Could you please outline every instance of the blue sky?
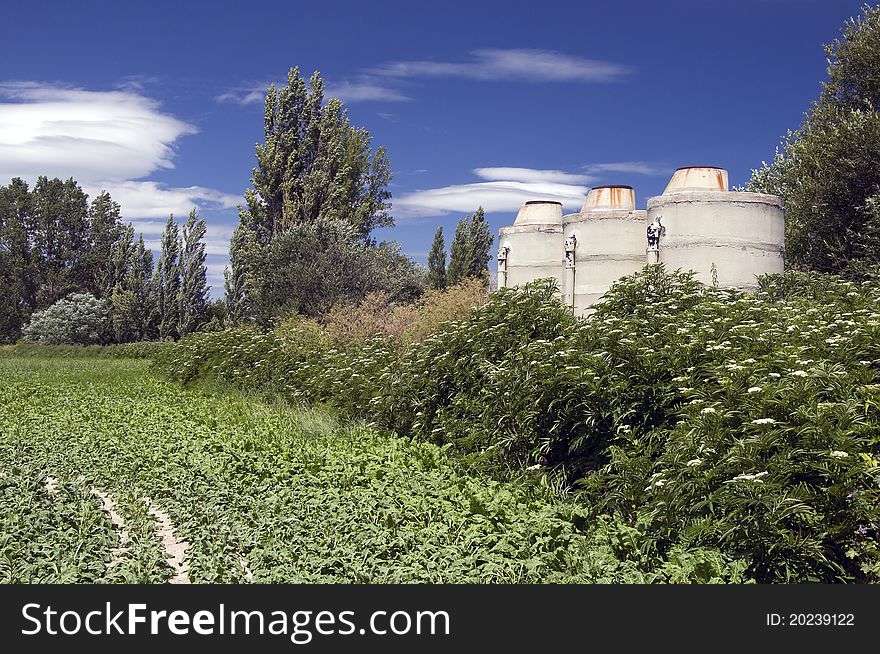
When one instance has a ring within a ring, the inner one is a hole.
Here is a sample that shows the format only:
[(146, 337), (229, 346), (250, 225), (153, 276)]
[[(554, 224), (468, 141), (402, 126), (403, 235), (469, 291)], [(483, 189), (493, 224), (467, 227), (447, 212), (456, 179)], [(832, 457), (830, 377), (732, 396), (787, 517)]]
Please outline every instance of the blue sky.
[(781, 135), (797, 126), (826, 73), (822, 44), (835, 38), (845, 20), (859, 13), (862, 0), (709, 0), (538, 2), (278, 2), (177, 2), (4, 3), (0, 33), (0, 185), (17, 175), (32, 181), (38, 174), (75, 178), (92, 194), (104, 187), (122, 204), (124, 213), (155, 247), (164, 218), (171, 211), (182, 220), (194, 204), (209, 223), (209, 277), (219, 295), (228, 242), (254, 161), (254, 144), (262, 139), (262, 96), (269, 82), (283, 83), (290, 66), (323, 73), (330, 93), (345, 100), (353, 123), (368, 128), (376, 145), (387, 146), (394, 173), (392, 189), (397, 227), (376, 232), (377, 238), (398, 240), (405, 251), (424, 263), (437, 225), (444, 225), (448, 243), (458, 219), (483, 204), (494, 229), (509, 224), (524, 199), (559, 199), (573, 212), (591, 185), (610, 183), (634, 185), (639, 206), (662, 190), (675, 167), (686, 165), (718, 165), (729, 169), (731, 184), (743, 184), (752, 168), (771, 158)]

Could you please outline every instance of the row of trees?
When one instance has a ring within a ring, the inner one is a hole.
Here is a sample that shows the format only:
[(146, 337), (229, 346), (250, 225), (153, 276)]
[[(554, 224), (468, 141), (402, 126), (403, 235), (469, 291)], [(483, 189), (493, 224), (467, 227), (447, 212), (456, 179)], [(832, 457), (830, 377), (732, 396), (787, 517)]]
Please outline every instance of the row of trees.
[(32, 190), (21, 178), (14, 178), (8, 186), (0, 186), (0, 342), (15, 341), (34, 314), (46, 310), (70, 295), (87, 296), (101, 300), (108, 309), (108, 325), (102, 338), (119, 342), (174, 337), (194, 331), (207, 320), (209, 312), (205, 263), (205, 224), (193, 209), (181, 235), (171, 216), (166, 225), (158, 268), (154, 271), (153, 255), (140, 234), (136, 241), (133, 226), (122, 222), (120, 206), (104, 191), (90, 202), (87, 195), (72, 178), (65, 181), (39, 177)]
[(774, 161), (755, 171), (748, 185), (749, 190), (782, 195), (786, 206), (786, 262), (792, 268), (837, 273), (858, 279), (872, 274), (880, 262), (880, 7), (866, 7), (861, 17), (846, 22), (840, 38), (825, 47), (828, 64), (828, 80), (823, 83), (820, 97), (813, 103), (799, 129), (788, 133), (777, 152)]
[(440, 290), (459, 283), (468, 278), (479, 278), (487, 275), (491, 246), (494, 239), (481, 206), (474, 214), (462, 218), (457, 225), (451, 248), (448, 266), (442, 225), (437, 229), (428, 259), (428, 271), (427, 284), (429, 288)]

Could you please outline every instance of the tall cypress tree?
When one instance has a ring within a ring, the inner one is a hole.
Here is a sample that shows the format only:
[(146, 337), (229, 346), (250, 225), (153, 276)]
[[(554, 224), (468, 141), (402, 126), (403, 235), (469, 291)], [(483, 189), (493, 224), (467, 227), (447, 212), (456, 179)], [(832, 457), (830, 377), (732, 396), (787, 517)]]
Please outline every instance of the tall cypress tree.
[(372, 149), (369, 132), (351, 125), (343, 104), (337, 99), (324, 99), (324, 81), (316, 71), (307, 84), (296, 67), (289, 71), (286, 87), (269, 87), (266, 98), (264, 120), (264, 142), (256, 146), (257, 166), (253, 169), (252, 188), (245, 193), (246, 206), (240, 213), (240, 223), (231, 244), (230, 263), (225, 285), (230, 318), (235, 322), (253, 320), (259, 315), (272, 315), (280, 309), (272, 300), (258, 299), (259, 289), (278, 282), (282, 284), (307, 272), (313, 262), (309, 260), (284, 268), (264, 254), (279, 237), (301, 228), (322, 230), (325, 224), (343, 223), (347, 229), (346, 239), (370, 244), (369, 236), (374, 228), (394, 225), (389, 210), (391, 168), (384, 148)]
[(161, 238), (161, 249), (155, 277), (157, 321), (158, 334), (161, 339), (173, 338), (177, 336), (180, 323), (179, 298), (181, 282), (179, 229), (170, 214)]
[(207, 307), (207, 281), (205, 245), (203, 241), (206, 231), (205, 221), (197, 216), (197, 212), (193, 208), (183, 229), (183, 246), (180, 256), (181, 282), (179, 296), (180, 310), (179, 335), (184, 336), (195, 331), (205, 322)]
[(488, 273), (488, 263), (491, 257), (490, 251), (494, 237), (486, 220), (483, 208), (479, 207), (470, 220), (469, 227), (470, 263), (467, 276), (475, 278), (482, 277)]
[(224, 281), (225, 297), (229, 321), (234, 324), (248, 322), (253, 316), (251, 285), (254, 273), (253, 269), (261, 248), (265, 243), (253, 222), (251, 214), (247, 211), (241, 211), (239, 224), (234, 231), (230, 243), (230, 264), (224, 272)]
[(14, 178), (8, 186), (0, 186), (0, 343), (16, 340), (20, 334), (21, 327), (36, 307), (37, 280), (27, 230), (31, 212), (31, 197), (26, 183), (19, 178)]
[(446, 256), (445, 245), (442, 225), (436, 231), (432, 247), (428, 257), (428, 275), (427, 279), (428, 287), (432, 289), (441, 290), (446, 287)]
[(87, 278), (86, 289), (97, 297), (109, 297), (120, 278), (117, 270), (112, 269), (112, 255), (117, 242), (125, 237), (124, 229), (120, 219), (121, 213), (119, 204), (114, 202), (108, 192), (104, 191), (92, 200), (89, 209), (89, 240), (88, 249), (84, 257), (84, 263)]
[(470, 221), (468, 215), (458, 222), (450, 251), (450, 261), (447, 270), (447, 284), (451, 286), (460, 282), (466, 277), (471, 267), (470, 262), (471, 249), (469, 243)]

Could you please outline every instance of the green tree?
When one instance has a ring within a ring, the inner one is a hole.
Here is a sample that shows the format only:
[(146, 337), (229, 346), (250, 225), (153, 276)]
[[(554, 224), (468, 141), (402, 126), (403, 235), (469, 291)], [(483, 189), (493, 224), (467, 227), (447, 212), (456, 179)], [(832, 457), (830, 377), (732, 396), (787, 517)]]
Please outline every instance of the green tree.
[(13, 341), (18, 338), (22, 326), (36, 307), (37, 272), (32, 260), (32, 256), (27, 229), (31, 213), (31, 197), (26, 183), (19, 178), (14, 178), (8, 186), (0, 186), (0, 343)]
[(488, 275), (488, 263), (491, 258), (490, 252), (494, 237), (486, 220), (483, 208), (479, 207), (477, 211), (471, 216), (469, 227), (470, 262), (467, 277), (478, 278)]
[(457, 226), (451, 249), (450, 262), (447, 271), (447, 284), (454, 285), (467, 278), (478, 278), (487, 274), (490, 257), (490, 249), (494, 238), (491, 233), (481, 206), (475, 213), (460, 220)]
[(126, 237), (125, 228), (121, 223), (121, 208), (106, 191), (102, 191), (90, 204), (88, 213), (89, 225), (89, 241), (87, 251), (83, 257), (83, 264), (86, 270), (86, 289), (98, 297), (109, 297), (116, 285), (120, 280), (120, 271), (114, 265), (113, 259), (114, 249), (118, 242)]
[(436, 231), (431, 250), (428, 257), (428, 271), (427, 284), (428, 288), (440, 290), (446, 287), (446, 254), (442, 225)]
[(106, 264), (103, 268), (103, 278), (102, 285), (108, 297), (119, 284), (124, 281), (132, 264), (132, 256), (135, 248), (134, 239), (134, 228), (129, 224), (120, 227), (118, 236), (112, 244)]
[(469, 217), (464, 217), (458, 222), (450, 251), (450, 259), (447, 271), (447, 284), (453, 286), (466, 278), (470, 267), (470, 259), (471, 249), (468, 241), (470, 229), (470, 224)]
[(184, 336), (197, 330), (206, 320), (208, 286), (207, 279), (205, 245), (203, 241), (206, 233), (206, 222), (197, 216), (197, 212), (193, 208), (183, 229), (183, 245), (180, 257), (181, 280), (179, 296), (179, 313), (180, 317), (179, 332), (180, 336)]
[(233, 324), (241, 324), (253, 320), (257, 312), (257, 308), (252, 288), (256, 275), (255, 264), (268, 240), (260, 237), (260, 233), (254, 224), (252, 215), (247, 210), (240, 210), (240, 222), (233, 233), (230, 243), (230, 265), (224, 270), (224, 286), (228, 320)]
[(140, 235), (136, 244), (131, 247), (124, 277), (114, 288), (110, 298), (111, 322), (115, 341), (120, 343), (154, 339), (157, 335), (158, 312), (157, 307), (157, 280), (153, 273), (153, 256)]
[(392, 302), (404, 302), (416, 298), (425, 286), (424, 271), (400, 251), (395, 243), (371, 244), (351, 237), (349, 226), (339, 221), (322, 221), (301, 224), (277, 236), (268, 247), (261, 249), (252, 264), (264, 273), (254, 276), (250, 295), (254, 302), (257, 322), (266, 326), (275, 318), (288, 315), (293, 312), (310, 317), (323, 316), (333, 305), (358, 303), (369, 293), (385, 291)]
[(32, 214), (29, 233), (33, 246), (35, 263), (39, 272), (38, 306), (46, 307), (72, 292), (87, 288), (88, 272), (84, 257), (89, 247), (88, 197), (72, 178), (63, 182), (57, 178), (50, 180), (44, 176), (40, 176), (32, 192)]
[(386, 190), (391, 178), (390, 166), (384, 148), (378, 148), (374, 154), (370, 147), (371, 137), (365, 129), (352, 127), (341, 101), (332, 98), (324, 102), (324, 83), (317, 70), (311, 77), (309, 90), (297, 67), (289, 71), (287, 86), (279, 88), (269, 86), (265, 103), (264, 133), (265, 141), (256, 148), (257, 166), (253, 171), (253, 192), (246, 196), (247, 208), (255, 224), (272, 234), (281, 232), (291, 225), (323, 218), (346, 221), (361, 238), (366, 238), (374, 228), (394, 224), (388, 212), (390, 193)]
[(858, 278), (867, 274), (880, 263), (880, 106), (880, 8), (866, 7), (862, 16), (845, 24), (841, 37), (825, 47), (828, 60), (828, 80), (822, 84), (822, 94), (807, 113), (801, 127), (784, 138), (773, 162), (753, 172), (748, 190), (782, 195), (786, 206), (786, 263), (794, 268), (838, 273)]
[(180, 324), (180, 307), (179, 298), (181, 283), (180, 252), (179, 230), (171, 214), (167, 221), (161, 237), (161, 249), (155, 276), (156, 302), (158, 334), (161, 339), (173, 338), (177, 336)]
[[(324, 98), (324, 81), (316, 71), (307, 85), (297, 68), (292, 68), (285, 87), (269, 87), (265, 103), (264, 142), (256, 146), (257, 166), (253, 169), (252, 188), (245, 192), (245, 207), (240, 209), (239, 224), (230, 243), (230, 266), (225, 275), (226, 304), (232, 322), (264, 321), (279, 314), (285, 306), (304, 306), (311, 312), (342, 297), (356, 297), (375, 284), (361, 282), (363, 277), (355, 273), (344, 292), (338, 285), (348, 283), (337, 276), (337, 270), (349, 270), (351, 262), (338, 261), (341, 256), (384, 261), (396, 269), (413, 269), (412, 264), (398, 267), (399, 252), (391, 256), (389, 246), (371, 254), (363, 247), (378, 247), (369, 236), (375, 228), (393, 225), (387, 188), (392, 176), (384, 147), (373, 151), (368, 131), (352, 126), (340, 100)], [(305, 245), (324, 240), (332, 251), (314, 253), (314, 258), (304, 252)], [(330, 278), (307, 281), (307, 276), (317, 269), (325, 269)], [(392, 283), (397, 273), (378, 274), (378, 278)], [(272, 289), (285, 288), (299, 295), (286, 296)], [(327, 297), (315, 297), (320, 292), (328, 293)], [(381, 289), (395, 294), (396, 288)], [(303, 243), (292, 242), (301, 236)]]

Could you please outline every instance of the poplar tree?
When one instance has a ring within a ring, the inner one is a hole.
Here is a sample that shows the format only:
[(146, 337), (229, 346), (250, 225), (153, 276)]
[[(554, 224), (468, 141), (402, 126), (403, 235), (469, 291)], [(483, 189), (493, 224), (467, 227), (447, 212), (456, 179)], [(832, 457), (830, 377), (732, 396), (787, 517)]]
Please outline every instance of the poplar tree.
[(206, 231), (205, 221), (197, 216), (197, 212), (194, 208), (190, 213), (187, 222), (184, 226), (182, 248), (180, 259), (181, 280), (179, 296), (179, 335), (184, 336), (197, 330), (206, 321), (207, 299), (207, 281), (205, 245), (203, 241)]
[(177, 335), (180, 324), (179, 297), (181, 282), (179, 229), (170, 214), (161, 237), (161, 249), (155, 276), (157, 323), (159, 339), (173, 338)]
[(452, 244), (450, 250), (450, 258), (449, 265), (447, 269), (447, 285), (452, 286), (462, 281), (467, 275), (470, 268), (470, 246), (468, 242), (470, 229), (469, 217), (465, 217), (458, 222)]
[(487, 221), (486, 221), (483, 208), (479, 207), (477, 211), (472, 215), (469, 224), (469, 233), (468, 238), (470, 249), (469, 257), (470, 262), (467, 277), (478, 278), (488, 274), (488, 263), (491, 258), (490, 250), (494, 239)]
[(89, 207), (89, 239), (88, 248), (83, 258), (86, 271), (86, 289), (98, 298), (109, 297), (116, 285), (121, 279), (118, 268), (114, 268), (112, 257), (118, 241), (125, 238), (124, 227), (121, 223), (121, 209), (119, 204), (113, 201), (109, 193), (103, 191), (93, 199)]
[(428, 273), (427, 282), (428, 288), (440, 290), (446, 287), (446, 254), (442, 225), (436, 231), (432, 247), (428, 257)]
[(490, 249), (494, 238), (491, 233), (481, 206), (473, 215), (466, 216), (459, 221), (451, 248), (450, 263), (447, 272), (447, 283), (452, 286), (467, 278), (479, 278), (487, 274), (490, 257)]
[(141, 234), (138, 241), (130, 250), (129, 259), (124, 277), (116, 285), (111, 295), (111, 317), (115, 340), (119, 342), (125, 342), (154, 339), (157, 333), (156, 329), (157, 309), (156, 301), (157, 281), (153, 277), (153, 254), (145, 245)]
[(28, 237), (27, 227), (31, 212), (31, 197), (26, 183), (19, 178), (14, 178), (8, 186), (0, 186), (0, 343), (14, 341), (18, 337), (22, 326), (36, 306), (37, 279)]
[(29, 232), (33, 245), (34, 259), (39, 275), (38, 305), (42, 308), (50, 306), (68, 294), (87, 287), (88, 273), (84, 259), (88, 246), (89, 229), (87, 196), (72, 178), (63, 182), (57, 178), (50, 180), (44, 176), (40, 176), (32, 192), (33, 210)]
[[(315, 267), (314, 256), (325, 256), (327, 270), (335, 271), (333, 262), (349, 255), (387, 259), (388, 252), (362, 248), (376, 245), (369, 237), (374, 229), (393, 225), (387, 187), (391, 179), (390, 165), (384, 147), (372, 149), (369, 132), (351, 125), (343, 104), (337, 99), (324, 97), (324, 82), (317, 70), (306, 83), (297, 67), (289, 71), (286, 87), (269, 86), (265, 100), (264, 141), (256, 146), (257, 165), (253, 170), (252, 189), (247, 189), (238, 227), (230, 245), (230, 266), (224, 278), (229, 316), (235, 322), (258, 320), (263, 322), (292, 306), (322, 307), (336, 298), (363, 295), (366, 289), (353, 287), (342, 289), (336, 284), (311, 286), (301, 283)], [(313, 241), (317, 235), (324, 244), (321, 252), (309, 253), (293, 241)], [(299, 288), (307, 296), (282, 298), (271, 289), (282, 287), (296, 293)], [(397, 266), (402, 274), (408, 274), (408, 266)], [(330, 295), (319, 297), (325, 288)]]

